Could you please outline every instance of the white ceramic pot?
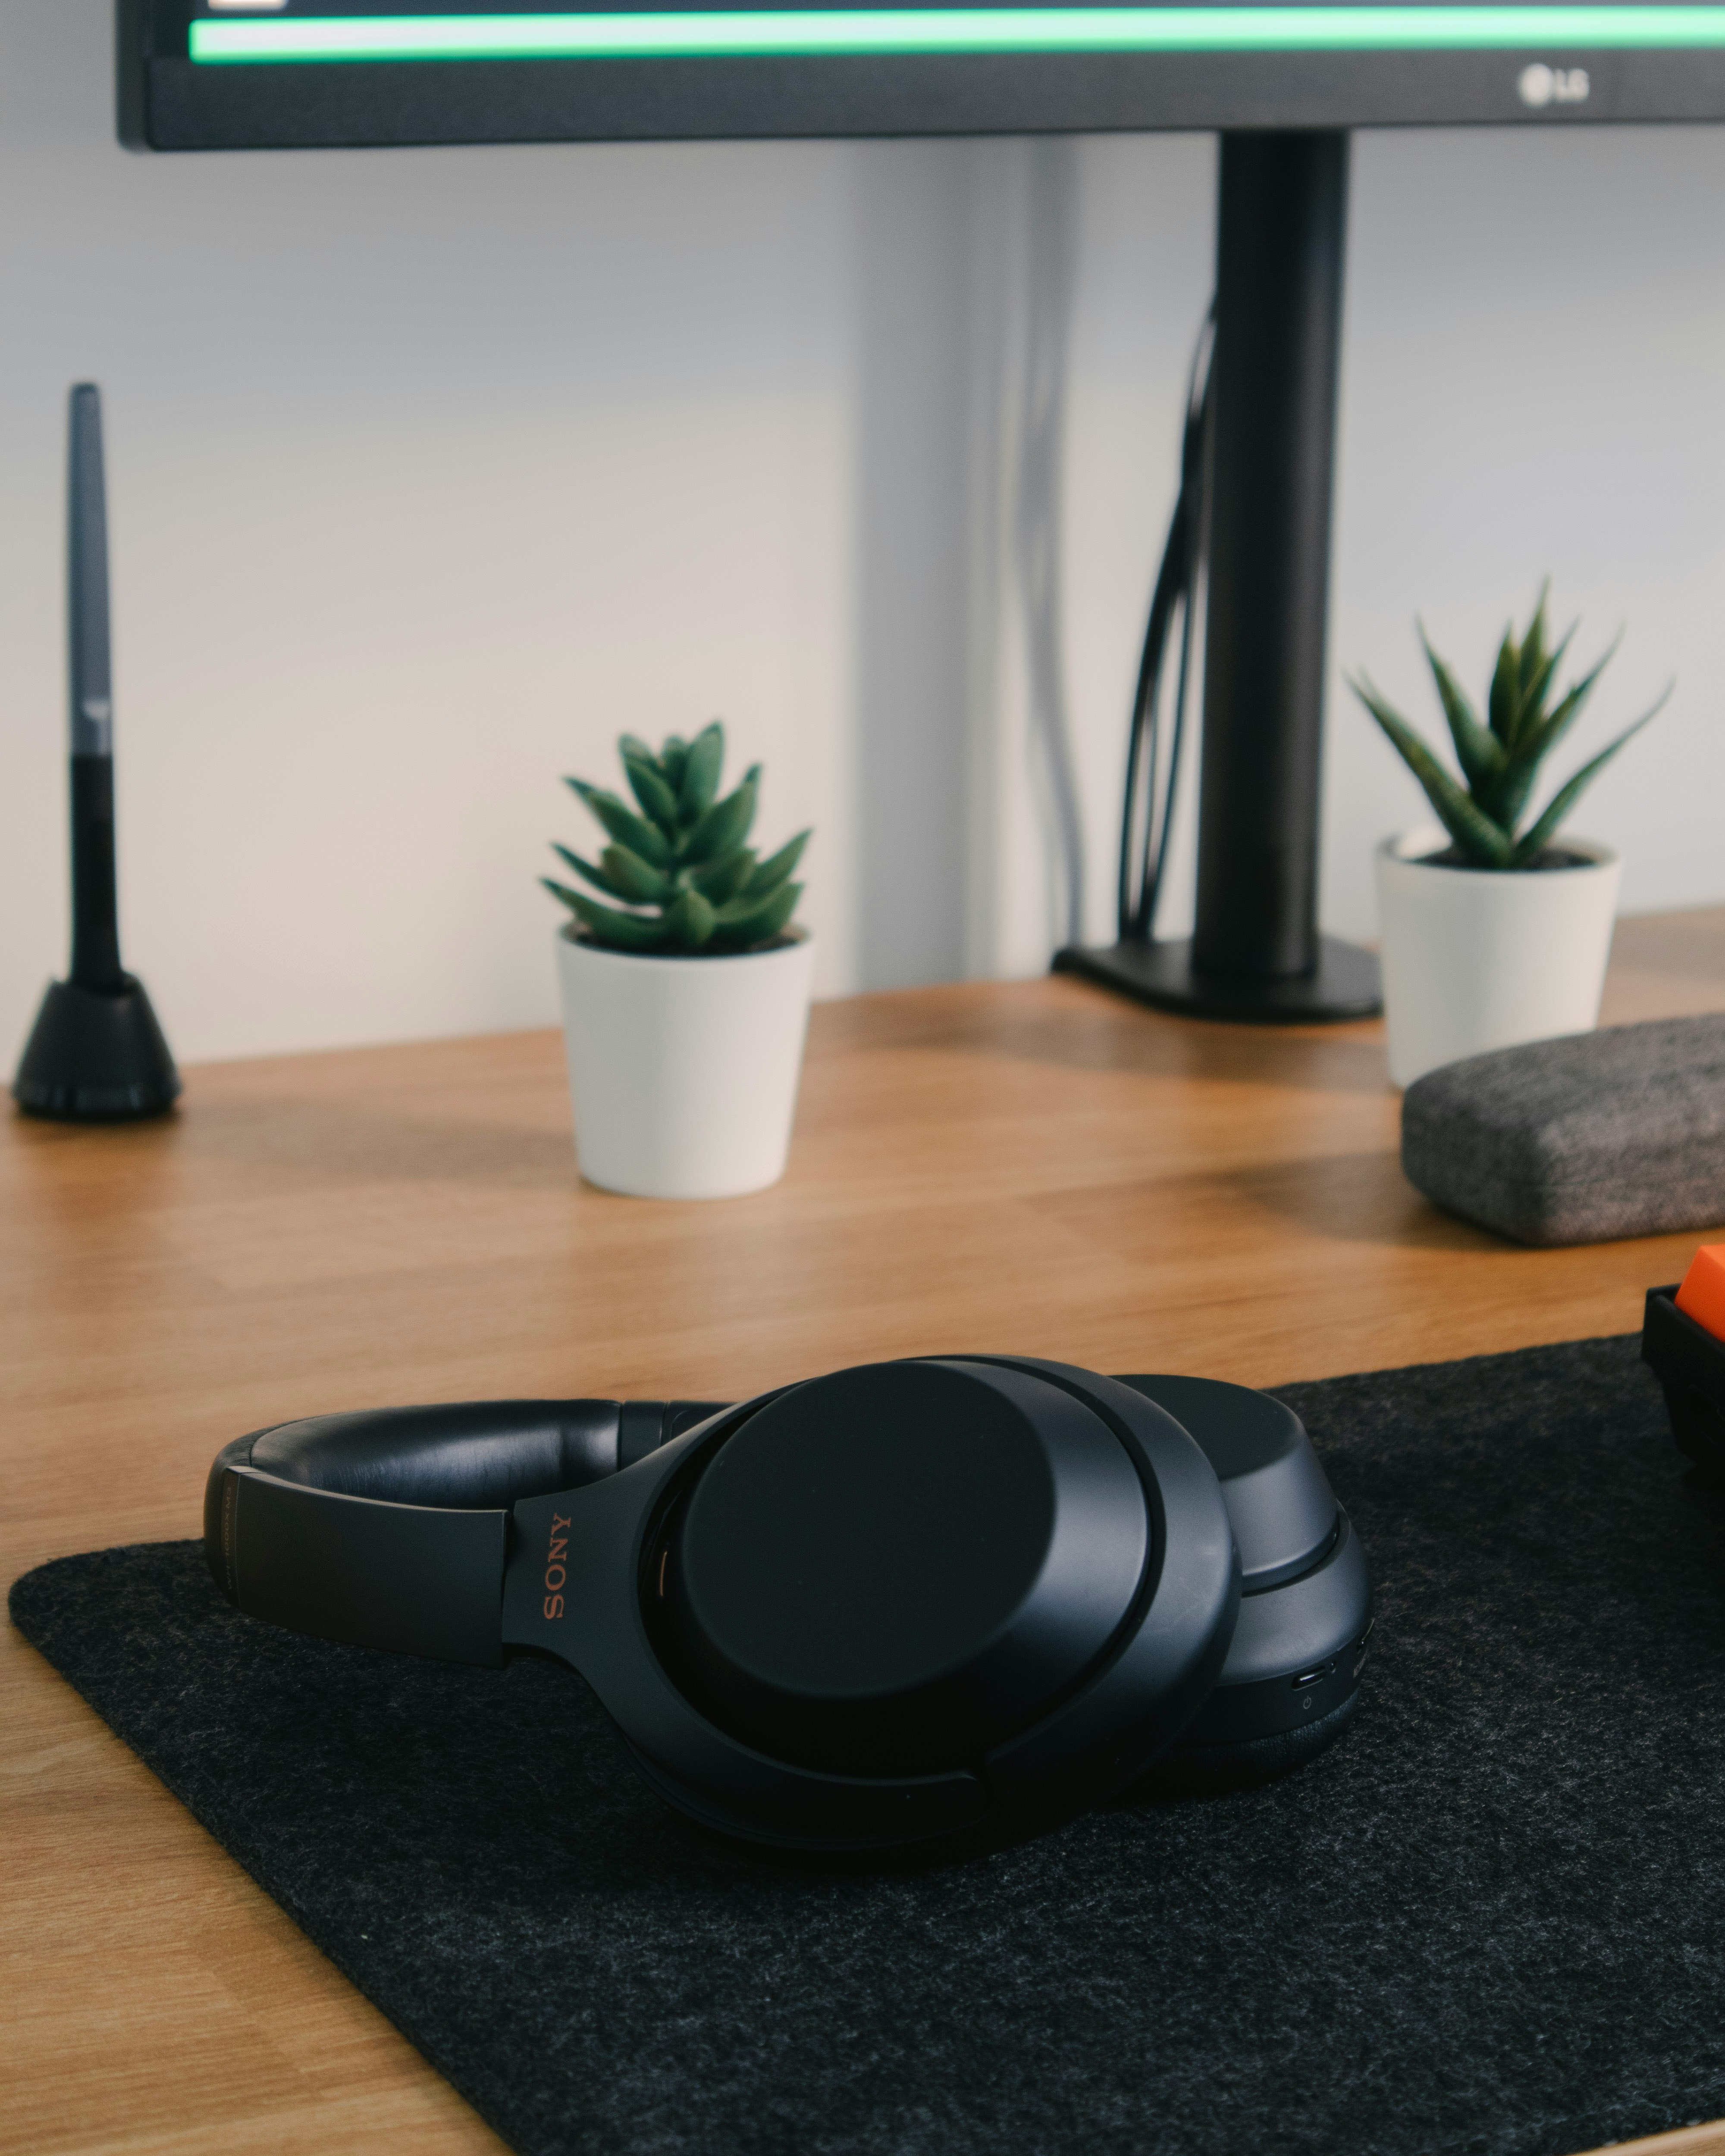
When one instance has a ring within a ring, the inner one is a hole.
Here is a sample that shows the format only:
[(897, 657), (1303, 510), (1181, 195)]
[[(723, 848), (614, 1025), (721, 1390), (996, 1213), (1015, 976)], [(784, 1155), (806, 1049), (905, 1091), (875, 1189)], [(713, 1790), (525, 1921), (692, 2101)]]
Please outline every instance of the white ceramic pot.
[(1448, 845), (1447, 834), (1434, 825), (1383, 842), (1377, 854), (1383, 973), (1392, 1081), (1402, 1088), (1440, 1065), (1525, 1041), (1591, 1030), (1596, 1023), (1616, 908), (1621, 863), (1609, 848), (1563, 834), (1554, 843), (1585, 860), (1568, 868), (1517, 872), (1432, 865), (1425, 858)]
[(560, 930), (557, 947), (578, 1160), (583, 1176), (601, 1188), (632, 1195), (669, 1199), (711, 1199), (739, 1195), (768, 1187), (783, 1173), (798, 1089), (812, 982), (814, 940), (809, 934), (768, 951), (708, 957), (641, 956), (607, 950)]

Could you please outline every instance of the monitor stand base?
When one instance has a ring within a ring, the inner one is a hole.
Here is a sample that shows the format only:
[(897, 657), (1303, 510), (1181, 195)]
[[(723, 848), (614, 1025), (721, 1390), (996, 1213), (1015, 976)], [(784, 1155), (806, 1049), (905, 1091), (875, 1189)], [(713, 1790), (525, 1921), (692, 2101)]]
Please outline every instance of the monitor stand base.
[(1330, 937), (1322, 937), (1317, 968), (1309, 975), (1267, 978), (1199, 972), (1194, 965), (1190, 941), (1127, 940), (1106, 947), (1065, 947), (1054, 955), (1052, 971), (1077, 975), (1156, 1009), (1227, 1021), (1291, 1024), (1345, 1022), (1374, 1017), (1382, 1012), (1379, 965), (1375, 954)]

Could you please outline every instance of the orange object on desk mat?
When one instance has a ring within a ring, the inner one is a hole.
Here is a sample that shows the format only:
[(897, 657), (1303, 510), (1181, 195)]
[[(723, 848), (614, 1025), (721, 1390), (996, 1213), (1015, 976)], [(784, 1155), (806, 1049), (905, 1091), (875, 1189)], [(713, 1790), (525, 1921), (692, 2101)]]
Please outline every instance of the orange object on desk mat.
[(1725, 1340), (1725, 1243), (1703, 1246), (1698, 1250), (1685, 1276), (1675, 1298), (1677, 1307), (1715, 1337)]

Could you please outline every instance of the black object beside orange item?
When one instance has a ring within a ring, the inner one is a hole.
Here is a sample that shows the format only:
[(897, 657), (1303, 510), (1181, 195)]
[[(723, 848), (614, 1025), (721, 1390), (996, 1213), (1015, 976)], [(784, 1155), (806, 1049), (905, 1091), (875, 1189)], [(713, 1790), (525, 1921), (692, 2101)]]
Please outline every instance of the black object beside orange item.
[(1700, 1266), (1703, 1283), (1715, 1267), (1703, 1263), (1711, 1255), (1705, 1250), (1699, 1254), (1684, 1283), (1651, 1289), (1647, 1291), (1640, 1353), (1661, 1382), (1676, 1445), (1692, 1460), (1704, 1481), (1725, 1484), (1725, 1341), (1692, 1312), (1697, 1303), (1709, 1321), (1718, 1306), (1688, 1291)]
[(735, 1407), (584, 1400), (488, 1403), (313, 1418), (252, 1434), (218, 1455), (205, 1496), (206, 1553), (217, 1584), (245, 1614), (325, 1638), (501, 1669), (510, 1649), (550, 1655), (588, 1681), (646, 1780), (680, 1811), (721, 1832), (779, 1847), (835, 1852), (1018, 1839), (1117, 1793), (1153, 1768), (1169, 1791), (1251, 1785), (1303, 1763), (1338, 1736), (1353, 1712), (1372, 1609), (1366, 1560), (1296, 1415), (1268, 1398), (1211, 1380), (1150, 1377), (1117, 1379), (1035, 1359), (977, 1357), (870, 1365), (782, 1389)]

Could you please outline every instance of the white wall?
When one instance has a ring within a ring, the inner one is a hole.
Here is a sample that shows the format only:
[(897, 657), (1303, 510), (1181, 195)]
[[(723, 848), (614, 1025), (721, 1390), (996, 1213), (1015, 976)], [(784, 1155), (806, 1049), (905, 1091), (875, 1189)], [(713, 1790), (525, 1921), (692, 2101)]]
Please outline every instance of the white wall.
[[(183, 1058), (538, 1023), (552, 1013), (545, 840), (583, 824), (557, 773), (603, 771), (614, 736), (730, 720), (738, 757), (768, 760), (765, 837), (815, 821), (809, 901), (825, 990), (1040, 965), (1060, 908), (1039, 715), (1063, 720), (1084, 821), (1089, 929), (1107, 927), (1122, 741), (1142, 611), (1168, 502), (1186, 351), (1208, 292), (1214, 152), (1205, 140), (515, 149), (147, 160), (113, 145), (106, 0), (0, 0), (0, 1054), (64, 957), (61, 471), (65, 386), (99, 379), (108, 418), (126, 942)], [(1548, 569), (1594, 642), (1630, 630), (1576, 754), (1676, 670), (1679, 696), (1589, 803), (1583, 825), (1625, 846), (1631, 907), (1721, 899), (1725, 596), (1725, 131), (1367, 136), (1357, 145), (1332, 652), (1424, 710), (1411, 613), (1477, 678), (1500, 621)], [(1410, 783), (1339, 691), (1332, 700), (1325, 844), (1327, 925), (1370, 933), (1369, 842), (1417, 808)]]

